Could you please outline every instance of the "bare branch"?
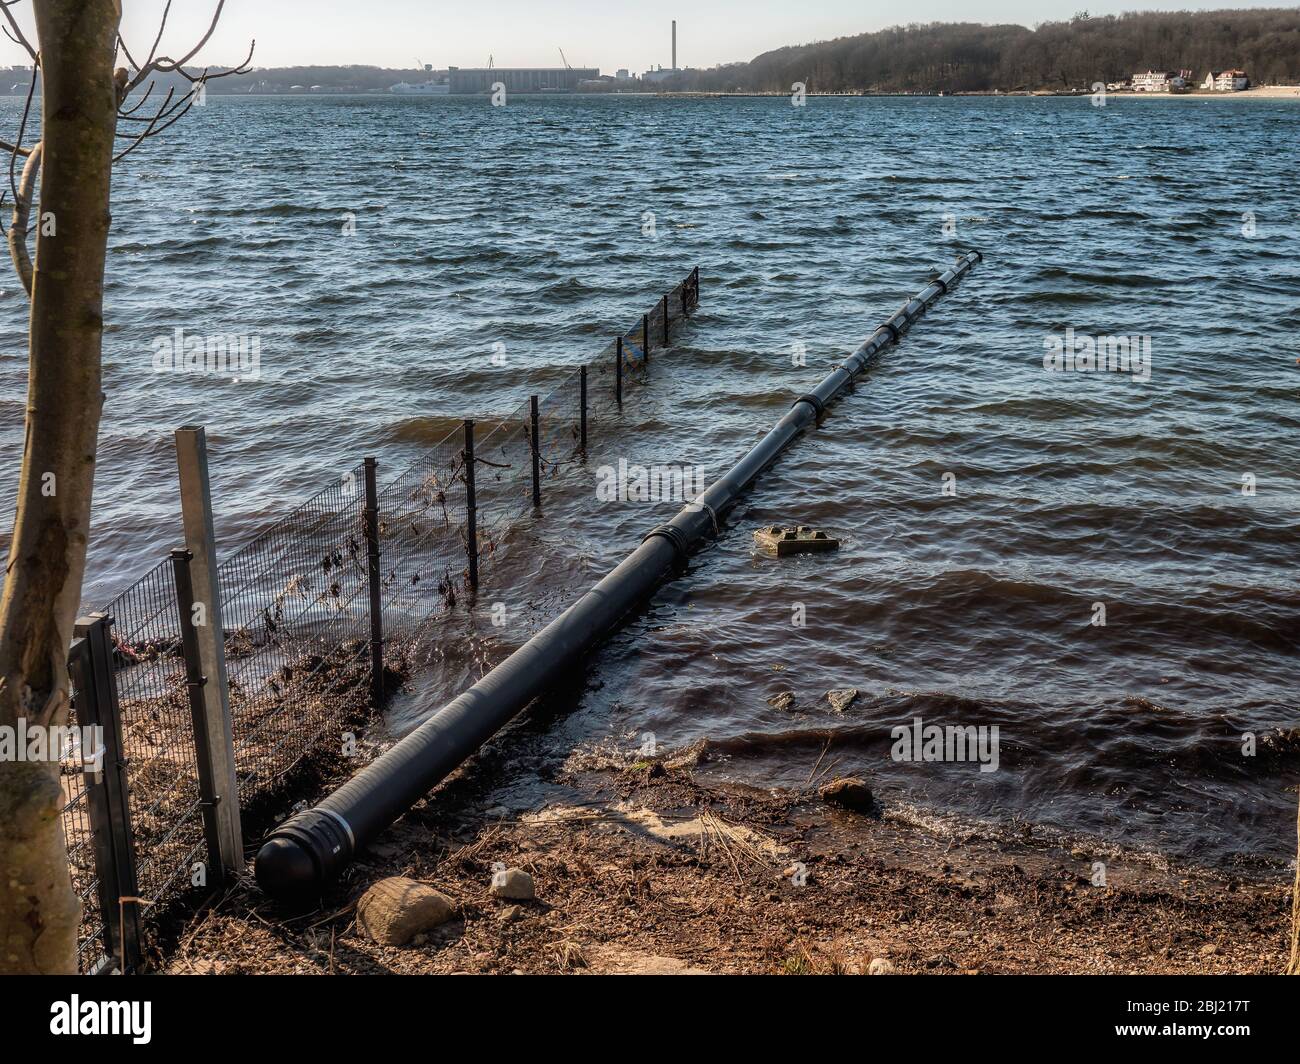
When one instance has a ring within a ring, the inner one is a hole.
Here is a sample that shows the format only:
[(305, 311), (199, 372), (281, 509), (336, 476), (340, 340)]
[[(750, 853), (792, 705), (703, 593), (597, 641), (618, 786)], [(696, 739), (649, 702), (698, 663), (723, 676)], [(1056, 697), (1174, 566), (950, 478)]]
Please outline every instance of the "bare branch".
[[(114, 163), (120, 161), (132, 152), (148, 138), (164, 131), (185, 115), (194, 106), (198, 93), (192, 92), (180, 98), (178, 102), (179, 112), (175, 107), (171, 109), (174, 114), (165, 121), (159, 122), (168, 112), (165, 104), (151, 120), (144, 130), (138, 135), (128, 147), (114, 157)], [(169, 102), (175, 90), (169, 90), (168, 100)]]
[[(175, 72), (194, 57), (207, 43), (215, 31), (226, 0), (218, 0), (217, 6), (207, 30), (198, 43), (178, 61), (165, 56), (156, 56), (156, 50), (161, 40), (162, 28), (144, 64), (137, 64), (123, 44), (123, 50), (132, 66), (136, 68), (136, 73), (132, 78), (127, 88), (128, 94), (155, 72)], [(167, 8), (163, 16), (164, 27), (171, 0), (168, 0)]]
[(16, 160), (21, 152), (34, 98), (34, 91), (39, 70), (39, 56), (33, 68), (32, 76), (21, 117), (18, 134), (12, 148), (9, 167), (10, 187), (16, 201), (18, 193), (15, 175), (16, 171)]
[(145, 63), (146, 67), (154, 61), (164, 33), (172, 4), (172, 0), (168, 0), (162, 14), (158, 32)]
[(26, 50), (34, 62), (37, 58), (37, 51), (29, 42), (9, 9), (18, 0), (7, 0), (0, 5), (4, 18), (8, 23), (8, 27), (4, 29), (7, 36)]
[(156, 83), (154, 81), (150, 81), (146, 88), (146, 92), (136, 104), (130, 108), (118, 110), (119, 118), (128, 117), (135, 114), (147, 101), (152, 93)]
[(28, 296), (32, 294), (34, 270), (27, 242), (30, 214), (37, 178), (41, 168), (42, 145), (38, 143), (29, 153), (15, 198), (10, 228), (7, 235), (10, 252), (14, 267)]

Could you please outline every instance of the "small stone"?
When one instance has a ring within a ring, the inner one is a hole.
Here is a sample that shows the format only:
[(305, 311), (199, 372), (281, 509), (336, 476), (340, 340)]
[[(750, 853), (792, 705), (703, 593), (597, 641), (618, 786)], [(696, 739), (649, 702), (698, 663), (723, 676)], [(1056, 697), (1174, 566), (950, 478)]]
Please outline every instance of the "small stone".
[(1210, 943), (1201, 947), (1199, 954), (1203, 957), (1209, 957), (1214, 955), (1218, 952), (1216, 944)]
[(787, 711), (793, 709), (796, 701), (795, 696), (792, 692), (784, 691), (768, 699), (768, 703), (778, 710)]
[(443, 924), (452, 917), (454, 906), (450, 898), (426, 884), (406, 877), (391, 877), (378, 881), (366, 891), (357, 904), (357, 923), (363, 933), (377, 943), (385, 945), (405, 945), (418, 934)]
[(490, 890), (494, 897), (524, 901), (533, 900), (535, 896), (535, 886), (532, 876), (521, 869), (513, 868), (495, 873), (492, 878)]
[(862, 779), (855, 777), (843, 777), (830, 781), (821, 787), (819, 793), (823, 801), (855, 811), (866, 811), (872, 807), (872, 793), (868, 785)]
[(842, 689), (827, 691), (827, 698), (833, 711), (839, 713), (844, 711), (858, 699), (860, 692), (856, 689)]
[(886, 958), (881, 957), (877, 957), (872, 959), (868, 967), (868, 975), (890, 975), (895, 974), (895, 968), (891, 961)]
[(511, 905), (502, 910), (497, 919), (502, 923), (513, 923), (523, 918), (523, 910), (521, 906), (517, 905)]

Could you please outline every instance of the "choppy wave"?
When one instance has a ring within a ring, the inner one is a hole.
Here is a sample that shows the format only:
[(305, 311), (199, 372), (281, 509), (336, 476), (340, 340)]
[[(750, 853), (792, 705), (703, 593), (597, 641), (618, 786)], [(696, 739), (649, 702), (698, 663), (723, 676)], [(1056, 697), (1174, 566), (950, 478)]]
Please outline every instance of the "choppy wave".
[[(630, 744), (649, 731), (668, 749), (708, 743), (708, 770), (760, 785), (804, 787), (816, 763), (868, 774), (891, 815), (1024, 829), (1220, 864), (1279, 869), (1294, 849), (1300, 595), (1294, 573), (1300, 470), (1296, 409), (1300, 196), (1293, 174), (1295, 111), (1285, 103), (1245, 102), (1226, 125), (1202, 108), (1110, 108), (1101, 124), (1086, 100), (810, 100), (794, 122), (785, 100), (516, 99), (507, 122), (477, 99), (218, 98), (142, 150), (116, 176), (108, 287), (104, 421), (97, 476), (89, 597), (148, 569), (179, 534), (169, 434), (182, 423), (208, 426), (219, 537), (228, 548), (368, 454), (393, 473), (471, 416), (491, 421), (591, 357), (694, 264), (703, 268), (702, 305), (674, 351), (657, 354), (621, 417), (595, 425), (589, 463), (548, 487), (542, 513), (507, 536), (491, 595), (514, 619), (501, 630), (472, 619), (472, 650), (451, 628), (416, 701), (434, 707), (607, 571), (676, 505), (596, 505), (596, 470), (618, 460), (696, 464), (713, 480), (824, 372), (963, 247), (979, 246), (986, 260), (749, 492), (725, 534), (603, 649), (547, 721), (543, 740), (557, 750), (601, 738)], [(244, 382), (153, 373), (149, 344), (174, 329), (259, 335), (263, 376)], [(1004, 742), (999, 772), (890, 760), (889, 728), (915, 718), (999, 727)], [(0, 285), (1, 511), (11, 512), (22, 440), (25, 304), (15, 284)], [(1043, 370), (1043, 338), (1067, 330), (1149, 335), (1152, 379)], [(838, 553), (779, 562), (753, 554), (750, 532), (771, 522), (818, 524), (842, 538)], [(840, 715), (825, 700), (829, 688), (858, 688), (861, 697)], [(890, 145), (888, 159), (866, 158), (862, 145)]]

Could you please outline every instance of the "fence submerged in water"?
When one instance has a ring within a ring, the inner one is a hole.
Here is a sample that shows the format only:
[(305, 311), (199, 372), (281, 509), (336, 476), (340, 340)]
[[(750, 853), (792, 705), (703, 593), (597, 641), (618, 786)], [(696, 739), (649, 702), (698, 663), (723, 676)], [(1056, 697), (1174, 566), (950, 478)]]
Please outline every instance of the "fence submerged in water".
[[(79, 619), (69, 661), (73, 697), (69, 725), (102, 728), (101, 772), (86, 772), (87, 751), (69, 750), (60, 765), (65, 797), (62, 817), (73, 884), (84, 908), (77, 956), (82, 971), (134, 970), (145, 955), (149, 917), (190, 896), (211, 892), (244, 863), (239, 824), (260, 833), (289, 797), (308, 797), (323, 760), (336, 756), (357, 731), (408, 673), (431, 625), (477, 587), (512, 524), (541, 504), (546, 483), (584, 459), (589, 438), (611, 426), (656, 347), (663, 347), (699, 303), (698, 267), (588, 364), (578, 367), (545, 397), (533, 396), (505, 416), (466, 421), (381, 485), (377, 461), (366, 459), (213, 567), (221, 638), (204, 647), (204, 551), (179, 547), (102, 608)], [(224, 693), (207, 681), (225, 676)]]

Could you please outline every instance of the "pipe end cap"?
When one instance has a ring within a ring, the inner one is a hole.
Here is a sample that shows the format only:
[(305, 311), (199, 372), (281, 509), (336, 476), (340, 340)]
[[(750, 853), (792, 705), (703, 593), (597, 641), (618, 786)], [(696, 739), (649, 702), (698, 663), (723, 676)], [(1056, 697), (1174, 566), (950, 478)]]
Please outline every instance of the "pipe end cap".
[(305, 848), (295, 839), (278, 835), (268, 840), (258, 852), (255, 861), (255, 878), (260, 888), (266, 893), (277, 898), (302, 899), (319, 893), (321, 887), (315, 862)]

